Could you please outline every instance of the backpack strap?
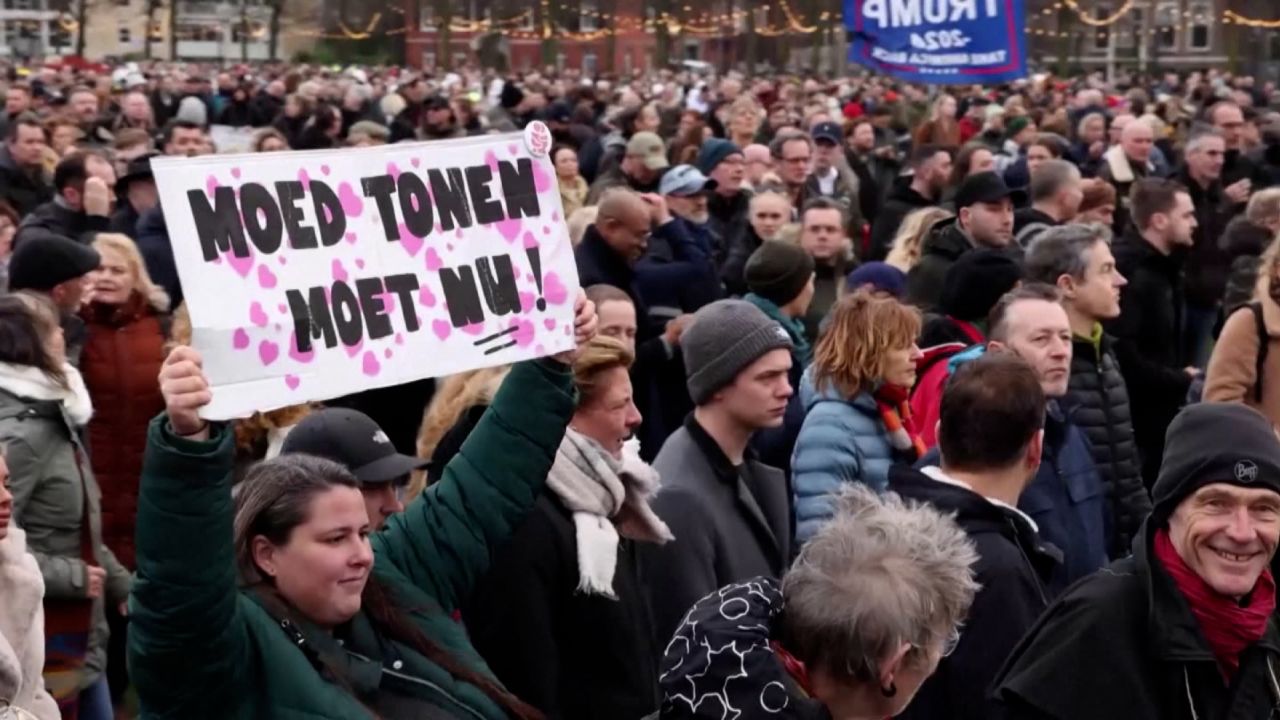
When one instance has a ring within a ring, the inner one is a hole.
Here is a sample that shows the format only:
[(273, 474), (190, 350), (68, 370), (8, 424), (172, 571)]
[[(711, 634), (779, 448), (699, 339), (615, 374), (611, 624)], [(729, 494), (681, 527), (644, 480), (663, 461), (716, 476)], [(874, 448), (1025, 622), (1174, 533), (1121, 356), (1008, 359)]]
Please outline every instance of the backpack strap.
[(1269, 349), (1269, 336), (1265, 324), (1262, 305), (1256, 301), (1247, 304), (1254, 317), (1259, 346), (1256, 356), (1254, 394), (1255, 402), (1262, 404), (1263, 377)]

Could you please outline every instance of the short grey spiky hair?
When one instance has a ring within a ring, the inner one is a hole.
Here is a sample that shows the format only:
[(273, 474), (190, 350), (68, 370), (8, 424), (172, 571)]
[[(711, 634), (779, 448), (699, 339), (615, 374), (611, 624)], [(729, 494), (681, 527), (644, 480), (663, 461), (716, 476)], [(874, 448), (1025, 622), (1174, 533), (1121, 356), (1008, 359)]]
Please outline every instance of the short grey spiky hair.
[(892, 492), (877, 495), (864, 485), (853, 483), (838, 497), (835, 515), (805, 546), (783, 581), (785, 608), (781, 621), (781, 641), (802, 663), (818, 666), (834, 676), (869, 682), (879, 676), (879, 663), (905, 643), (913, 646), (907, 660), (924, 662), (927, 649), (935, 648), (954, 632), (967, 613), (978, 587), (972, 567), (978, 558), (973, 544), (950, 516), (924, 504), (903, 500)]

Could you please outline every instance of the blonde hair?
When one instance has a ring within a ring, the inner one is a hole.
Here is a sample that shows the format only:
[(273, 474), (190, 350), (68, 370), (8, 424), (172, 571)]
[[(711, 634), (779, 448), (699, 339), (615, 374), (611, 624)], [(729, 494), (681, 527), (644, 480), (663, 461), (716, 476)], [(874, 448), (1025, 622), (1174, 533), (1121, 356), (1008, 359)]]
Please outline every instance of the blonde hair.
[(587, 227), (595, 223), (599, 210), (597, 204), (576, 209), (569, 217), (566, 223), (572, 246), (576, 248), (581, 242), (585, 234)]
[(922, 323), (920, 311), (891, 298), (878, 299), (867, 292), (858, 292), (840, 299), (831, 311), (829, 327), (816, 346), (812, 369), (815, 386), (820, 390), (832, 386), (846, 397), (852, 397), (862, 391), (871, 389), (874, 383), (883, 379), (889, 352), (911, 346), (919, 335)]
[(167, 312), (170, 307), (170, 299), (165, 290), (154, 283), (149, 274), (136, 243), (126, 235), (117, 233), (97, 233), (92, 246), (101, 253), (108, 251), (114, 252), (124, 257), (127, 266), (134, 279), (134, 290), (142, 295), (151, 307), (160, 312)]
[[(454, 426), (467, 408), (477, 405), (490, 403), (511, 368), (508, 364), (493, 367), (477, 369), (449, 376), (441, 380), (433, 397), (425, 410), (416, 443), (416, 455), (421, 458), (430, 459), (444, 435)], [(425, 489), (427, 478), (424, 471), (414, 471), (406, 492), (406, 500), (414, 498)]]
[(775, 240), (780, 242), (784, 242), (795, 245), (799, 245), (801, 236), (802, 228), (801, 223), (795, 222), (784, 224), (780, 229)]
[(937, 207), (925, 207), (910, 212), (903, 220), (894, 238), (886, 263), (908, 273), (921, 259), (923, 243), (930, 230), (939, 222), (953, 216), (950, 211)]
[(600, 380), (605, 372), (617, 368), (629, 369), (634, 359), (633, 353), (618, 339), (605, 336), (597, 335), (581, 347), (573, 365), (574, 384), (578, 392), (577, 406), (581, 407), (595, 401), (605, 389)]
[(1274, 221), (1280, 214), (1280, 188), (1267, 188), (1254, 193), (1249, 200), (1245, 212), (1245, 216), (1248, 221), (1256, 225), (1263, 225), (1270, 221)]
[(1261, 255), (1257, 281), (1255, 287), (1254, 298), (1260, 300), (1269, 297), (1276, 302), (1280, 302), (1280, 286), (1277, 282), (1280, 274), (1280, 236), (1276, 236)]

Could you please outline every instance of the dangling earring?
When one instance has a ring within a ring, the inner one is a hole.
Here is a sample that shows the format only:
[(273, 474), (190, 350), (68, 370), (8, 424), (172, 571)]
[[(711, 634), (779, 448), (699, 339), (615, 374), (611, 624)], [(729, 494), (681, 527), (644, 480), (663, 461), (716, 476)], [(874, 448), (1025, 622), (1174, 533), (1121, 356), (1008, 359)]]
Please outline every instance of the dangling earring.
[(896, 683), (890, 682), (889, 686), (886, 688), (882, 686), (880, 690), (883, 696), (887, 698), (891, 698), (895, 696), (897, 692)]

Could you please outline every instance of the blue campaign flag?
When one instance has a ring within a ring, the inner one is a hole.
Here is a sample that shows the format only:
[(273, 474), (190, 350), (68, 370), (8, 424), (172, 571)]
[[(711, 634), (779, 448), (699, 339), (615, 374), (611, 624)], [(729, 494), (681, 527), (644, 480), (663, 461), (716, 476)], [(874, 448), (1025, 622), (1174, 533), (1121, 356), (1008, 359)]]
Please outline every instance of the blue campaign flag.
[(845, 0), (845, 22), (851, 36), (850, 60), (878, 71), (907, 81), (931, 84), (991, 84), (1026, 77), (1025, 0)]

